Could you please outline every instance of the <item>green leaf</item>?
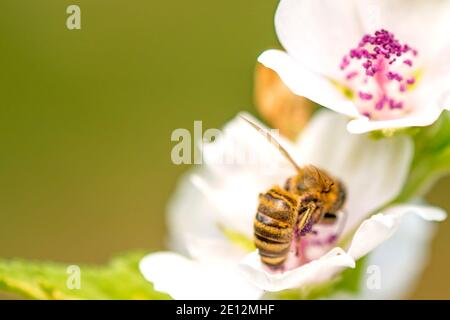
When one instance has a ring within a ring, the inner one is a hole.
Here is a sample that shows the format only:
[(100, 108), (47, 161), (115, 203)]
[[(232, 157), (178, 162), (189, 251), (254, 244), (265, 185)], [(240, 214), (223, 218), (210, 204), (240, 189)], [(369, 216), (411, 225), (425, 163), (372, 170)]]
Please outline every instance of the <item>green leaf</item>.
[(404, 135), (408, 135), (413, 137), (417, 135), (420, 131), (422, 129), (415, 127), (408, 127), (406, 128), (388, 128), (372, 131), (368, 133), (369, 137), (374, 140), (378, 140), (387, 138), (391, 138), (395, 136)]
[(404, 202), (425, 194), (436, 179), (449, 173), (450, 171), (450, 112), (445, 111), (437, 121), (432, 126), (421, 128), (414, 137), (415, 153), (408, 178), (401, 193), (395, 202)]
[(98, 266), (80, 265), (80, 289), (70, 289), (67, 283), (72, 273), (68, 273), (70, 264), (36, 262), (17, 259), (13, 260), (0, 260), (0, 291), (17, 294), (22, 297), (33, 299), (171, 299), (167, 295), (154, 291), (151, 284), (144, 279), (138, 268), (138, 264), (144, 253), (135, 252), (119, 256), (113, 259), (106, 266)]

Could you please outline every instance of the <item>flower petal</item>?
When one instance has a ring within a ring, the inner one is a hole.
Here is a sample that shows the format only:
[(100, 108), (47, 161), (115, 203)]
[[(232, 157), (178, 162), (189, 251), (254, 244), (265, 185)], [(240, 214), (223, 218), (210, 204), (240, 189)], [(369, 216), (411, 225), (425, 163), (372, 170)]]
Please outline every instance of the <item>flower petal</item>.
[[(429, 107), (429, 105), (433, 105), (437, 108), (442, 108), (450, 110), (450, 61), (448, 58), (450, 55), (450, 42), (446, 47), (442, 49), (426, 67), (418, 89), (419, 93), (418, 97), (423, 108)], [(446, 33), (450, 32), (450, 30)]]
[(207, 180), (214, 178), (212, 174), (203, 168), (195, 170), (192, 170), (187, 173), (179, 180), (176, 191), (173, 194), (168, 204), (168, 209), (167, 222), (170, 235), (170, 247), (180, 253), (189, 253), (186, 246), (187, 238), (191, 235), (195, 235), (199, 237), (204, 237), (213, 238), (222, 236), (217, 226), (217, 217), (212, 213), (215, 208), (211, 208), (211, 203), (207, 201), (203, 192), (196, 187), (192, 180), (192, 175), (194, 174), (202, 179)]
[(446, 218), (446, 214), (442, 209), (427, 206), (411, 205), (400, 205), (387, 208), (384, 214), (377, 214), (366, 220), (360, 225), (353, 238), (348, 253), (352, 257), (356, 260), (363, 256), (391, 237), (396, 232), (400, 225), (405, 214), (414, 213), (428, 221), (441, 221)]
[(423, 219), (427, 221), (436, 222), (440, 222), (444, 221), (447, 217), (447, 213), (443, 209), (426, 205), (408, 204), (404, 204), (402, 205), (396, 205), (386, 210), (386, 214), (391, 214), (404, 215), (409, 213), (413, 213), (417, 215)]
[(394, 234), (400, 223), (400, 217), (396, 215), (392, 215), (376, 214), (361, 224), (354, 236), (348, 253), (356, 260), (365, 255)]
[(340, 73), (339, 64), (343, 56), (358, 43), (362, 34), (354, 1), (342, 0), (281, 0), (275, 15), (275, 26), (279, 40), (288, 53), (307, 67), (316, 72), (337, 79)]
[(442, 112), (445, 105), (443, 103), (441, 108), (431, 102), (431, 106), (427, 101), (424, 101), (423, 107), (403, 117), (398, 119), (374, 121), (369, 119), (366, 117), (360, 117), (349, 122), (347, 128), (350, 133), (357, 134), (366, 133), (372, 131), (386, 129), (395, 129), (411, 127), (421, 127), (431, 125), (438, 119)]
[[(295, 159), (297, 158), (296, 151), (291, 143), (279, 135), (276, 129), (271, 130), (269, 129), (248, 113), (241, 112), (223, 128), (222, 133), (213, 143), (205, 143), (203, 150), (203, 154), (205, 163), (212, 172), (220, 176), (226, 176), (232, 173), (236, 173), (236, 170), (259, 175), (264, 180), (272, 180), (282, 172), (292, 172), (292, 166), (275, 147), (270, 144), (265, 136), (265, 132), (270, 132), (282, 146), (290, 152)], [(240, 117), (244, 117), (262, 128), (260, 133)]]
[(413, 154), (413, 145), (409, 137), (399, 136), (388, 139), (374, 140), (365, 135), (353, 135), (347, 132), (346, 128), (347, 118), (331, 112), (322, 112), (313, 118), (309, 125), (303, 132), (298, 142), (300, 152), (303, 156), (305, 161), (326, 170), (343, 182), (347, 190), (347, 198), (344, 210), (348, 216), (344, 232), (354, 228), (371, 213), (393, 199), (401, 190), (408, 173)]
[(330, 80), (309, 70), (290, 56), (284, 52), (279, 50), (267, 50), (259, 56), (258, 61), (267, 67), (276, 71), (283, 81), (294, 94), (305, 97), (317, 103), (334, 111), (354, 117), (359, 116), (357, 109), (351, 101), (344, 96)]
[(377, 266), (381, 273), (381, 281), (379, 290), (368, 287), (364, 280), (361, 284), (361, 290), (356, 297), (362, 299), (401, 299), (408, 298), (427, 263), (431, 252), (430, 247), (433, 236), (436, 230), (436, 225), (423, 220), (422, 218), (416, 215), (406, 215), (396, 233), (389, 239), (373, 251), (368, 257), (367, 266)]
[(256, 286), (264, 290), (273, 292), (293, 288), (300, 287), (311, 284), (318, 283), (328, 280), (343, 268), (355, 268), (355, 262), (345, 251), (340, 248), (335, 248), (319, 259), (312, 261), (298, 268), (281, 273), (273, 273), (266, 271), (266, 267), (262, 263), (258, 254), (256, 251), (248, 255), (241, 263), (241, 268), (246, 278)]
[(199, 262), (212, 264), (213, 263), (228, 263), (239, 262), (249, 252), (234, 244), (224, 237), (218, 238), (208, 238), (191, 235), (186, 239), (189, 256), (194, 260)]
[(236, 267), (229, 264), (204, 264), (192, 261), (177, 254), (166, 252), (161, 252), (148, 255), (141, 261), (140, 266), (141, 272), (147, 280), (153, 283), (155, 290), (168, 293), (175, 299), (209, 300), (224, 299), (258, 299), (262, 295), (262, 291), (258, 289), (245, 280), (239, 273)]

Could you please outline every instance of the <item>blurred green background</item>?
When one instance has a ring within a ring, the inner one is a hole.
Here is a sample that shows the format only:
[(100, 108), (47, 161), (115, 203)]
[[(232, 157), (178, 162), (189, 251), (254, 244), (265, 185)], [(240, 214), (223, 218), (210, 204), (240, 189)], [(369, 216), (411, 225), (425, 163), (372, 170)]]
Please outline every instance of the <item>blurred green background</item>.
[[(164, 248), (166, 232), (164, 218), (165, 205), (175, 186), (177, 178), (188, 167), (173, 165), (170, 160), (171, 132), (176, 128), (193, 128), (193, 120), (203, 120), (203, 128), (219, 127), (242, 109), (255, 113), (252, 100), (253, 72), (257, 55), (265, 49), (277, 45), (272, 22), (277, 0), (195, 0), (191, 1), (97, 0), (75, 1), (57, 0), (1, 0), (0, 5), (0, 232), (0, 258), (19, 257), (74, 262), (103, 262), (115, 253), (137, 248), (152, 250)], [(413, 296), (417, 298), (450, 298), (450, 223), (442, 223), (432, 250), (432, 260)], [(82, 29), (70, 31), (66, 28), (66, 7), (71, 4), (80, 5), (82, 14)], [(448, 194), (450, 179), (440, 182), (429, 198), (431, 202), (450, 209)]]

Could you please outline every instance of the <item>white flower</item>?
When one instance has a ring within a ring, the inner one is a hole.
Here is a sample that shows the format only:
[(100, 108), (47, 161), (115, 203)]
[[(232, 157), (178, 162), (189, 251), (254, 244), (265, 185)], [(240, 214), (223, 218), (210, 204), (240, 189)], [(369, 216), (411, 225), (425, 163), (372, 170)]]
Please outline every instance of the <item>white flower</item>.
[(281, 0), (275, 16), (275, 24), (277, 35), (286, 52), (278, 50), (268, 50), (259, 57), (259, 62), (276, 71), (288, 87), (296, 94), (307, 98), (325, 107), (354, 118), (348, 125), (348, 130), (353, 133), (361, 133), (381, 129), (431, 125), (438, 118), (444, 109), (450, 109), (450, 29), (450, 2), (435, 0), (295, 0)]
[[(321, 242), (330, 230), (325, 227), (320, 228), (304, 252), (308, 262), (283, 272), (273, 273), (263, 266), (256, 251), (248, 253), (239, 241), (253, 238), (253, 221), (257, 206), (257, 195), (275, 184), (281, 184), (295, 172), (285, 158), (257, 132), (241, 119), (237, 118), (226, 125), (223, 135), (214, 142), (204, 146), (204, 157), (208, 160), (207, 165), (188, 174), (182, 181), (169, 208), (169, 223), (172, 245), (178, 253), (162, 252), (149, 255), (142, 260), (140, 266), (143, 275), (154, 284), (156, 290), (166, 292), (176, 299), (258, 299), (267, 291), (276, 291), (316, 284), (330, 279), (345, 268), (354, 268), (356, 260), (368, 253), (395, 234), (407, 214), (413, 213), (427, 220), (443, 220), (446, 213), (431, 207), (405, 204), (392, 206), (366, 220), (368, 215), (387, 204), (398, 195), (406, 178), (413, 152), (412, 143), (408, 137), (402, 136), (376, 141), (362, 135), (351, 135), (345, 130), (346, 117), (330, 112), (321, 112), (313, 118), (295, 145), (282, 141), (283, 145), (300, 164), (311, 163), (329, 172), (341, 180), (347, 189), (348, 196), (343, 210), (348, 214), (343, 236), (353, 230), (357, 229), (348, 248), (334, 247), (335, 243)], [(428, 239), (417, 237), (413, 243), (415, 251), (403, 249), (409, 245), (397, 236), (402, 249), (411, 254), (403, 256), (401, 262), (421, 266)], [(235, 159), (236, 153), (250, 155), (264, 155), (264, 163), (249, 164), (244, 161), (220, 163), (220, 159)], [(407, 274), (418, 273), (418, 268), (406, 268), (400, 271), (405, 275), (404, 288), (410, 282)], [(428, 228), (427, 222), (420, 221), (414, 230)], [(378, 257), (384, 255), (382, 251), (374, 262), (384, 266)], [(396, 256), (387, 257), (395, 263)], [(389, 274), (391, 270), (383, 270), (383, 274)]]

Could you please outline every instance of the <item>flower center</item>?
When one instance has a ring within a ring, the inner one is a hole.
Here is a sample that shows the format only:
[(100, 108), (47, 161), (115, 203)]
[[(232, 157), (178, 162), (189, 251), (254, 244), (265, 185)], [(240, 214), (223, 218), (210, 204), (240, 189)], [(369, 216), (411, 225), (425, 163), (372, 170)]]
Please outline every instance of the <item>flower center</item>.
[(308, 223), (307, 226), (300, 231), (297, 227), (294, 231), (294, 235), (288, 256), (281, 268), (269, 268), (270, 272), (280, 273), (297, 268), (314, 260), (318, 259), (335, 246), (337, 242), (342, 235), (343, 227), (345, 226), (346, 220), (345, 212), (339, 212), (338, 219), (334, 224), (318, 224)]
[(398, 118), (409, 111), (408, 93), (417, 80), (414, 74), (414, 65), (418, 52), (407, 44), (400, 43), (392, 33), (382, 29), (371, 35), (364, 35), (357, 47), (352, 49), (341, 60), (340, 68), (344, 75), (345, 82), (352, 91), (358, 111), (363, 115), (375, 120), (381, 120)]

